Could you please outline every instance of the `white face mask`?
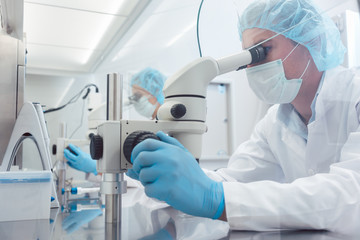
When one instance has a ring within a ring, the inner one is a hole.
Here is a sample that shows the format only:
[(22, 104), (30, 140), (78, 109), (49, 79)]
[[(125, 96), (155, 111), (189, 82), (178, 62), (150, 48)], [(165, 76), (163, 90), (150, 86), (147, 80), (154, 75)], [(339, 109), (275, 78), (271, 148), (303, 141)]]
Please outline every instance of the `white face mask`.
[(147, 118), (153, 119), (152, 118), (152, 117), (156, 108), (156, 105), (154, 105), (149, 102), (147, 97), (143, 96), (138, 100), (139, 101), (134, 102), (134, 106), (137, 112), (143, 116)]
[(259, 99), (267, 103), (272, 104), (276, 104), (289, 103), (293, 101), (297, 95), (301, 86), (302, 82), (302, 78), (307, 70), (310, 63), (310, 59), (308, 62), (302, 75), (297, 79), (292, 79), (288, 80), (285, 75), (283, 63), (299, 44), (289, 53), (289, 55), (282, 61), (281, 59), (246, 69), (247, 78), (250, 86)]

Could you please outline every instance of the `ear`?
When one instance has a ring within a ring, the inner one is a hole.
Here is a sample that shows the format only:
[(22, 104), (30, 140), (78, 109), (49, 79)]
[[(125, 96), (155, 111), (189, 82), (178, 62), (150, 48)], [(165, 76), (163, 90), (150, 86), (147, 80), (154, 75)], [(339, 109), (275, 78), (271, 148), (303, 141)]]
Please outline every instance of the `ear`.
[(157, 112), (161, 105), (160, 103), (156, 101), (156, 110), (155, 108), (154, 112), (152, 116), (152, 119), (155, 119), (157, 115)]
[(155, 96), (151, 95), (151, 96), (148, 100), (150, 103), (154, 105), (158, 103), (157, 98)]

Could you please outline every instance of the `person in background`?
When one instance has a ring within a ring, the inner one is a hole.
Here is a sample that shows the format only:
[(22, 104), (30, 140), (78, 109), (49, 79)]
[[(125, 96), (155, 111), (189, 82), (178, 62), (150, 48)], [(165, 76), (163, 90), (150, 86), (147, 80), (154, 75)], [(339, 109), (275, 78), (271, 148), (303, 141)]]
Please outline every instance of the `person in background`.
[(155, 119), (157, 112), (159, 108), (164, 102), (164, 96), (162, 91), (164, 84), (165, 80), (165, 76), (157, 70), (150, 68), (146, 68), (132, 77), (130, 84), (132, 88), (132, 97), (130, 97), (130, 101), (132, 101), (137, 112), (143, 116), (149, 119)]
[(311, 0), (257, 0), (252, 2), (239, 18), (239, 30), (244, 49), (259, 45), (266, 49), (266, 58), (260, 63), (248, 66), (246, 73), (250, 87), (261, 100), (274, 105), (269, 109), (266, 115), (256, 126), (250, 139), (239, 146), (230, 159), (227, 167), (213, 172), (201, 169), (193, 156), (175, 139), (161, 132), (156, 133), (160, 140), (148, 139), (138, 144), (133, 150), (131, 158), (134, 167), (126, 173), (131, 177), (141, 182), (147, 195), (160, 200), (187, 214), (227, 221), (231, 229), (242, 230), (268, 231), (278, 229), (321, 229), (348, 233), (357, 232), (360, 225), (360, 80), (358, 72), (341, 67), (346, 50), (341, 41), (339, 32), (332, 20), (316, 7)]
[[(164, 101), (164, 96), (162, 91), (165, 81), (165, 77), (162, 73), (155, 69), (148, 67), (133, 76), (131, 80), (130, 85), (132, 89), (132, 95), (129, 99), (138, 113), (145, 117), (149, 119), (154, 119), (160, 106)], [(80, 171), (87, 173), (92, 173), (97, 176), (96, 165), (96, 161), (91, 158), (90, 154), (86, 153), (76, 146), (72, 144), (69, 144), (68, 149), (64, 149), (64, 155), (67, 160), (67, 164), (71, 167)]]

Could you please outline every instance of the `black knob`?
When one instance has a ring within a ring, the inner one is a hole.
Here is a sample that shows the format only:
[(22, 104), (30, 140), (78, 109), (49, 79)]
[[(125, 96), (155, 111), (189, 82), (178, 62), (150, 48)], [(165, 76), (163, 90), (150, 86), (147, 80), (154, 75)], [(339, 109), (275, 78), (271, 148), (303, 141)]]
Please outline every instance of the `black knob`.
[(57, 151), (57, 146), (54, 144), (53, 143), (52, 150), (52, 154), (55, 155), (56, 155)]
[(125, 139), (123, 147), (123, 152), (126, 159), (131, 165), (131, 154), (135, 146), (141, 142), (149, 138), (153, 139), (160, 140), (153, 132), (147, 131), (140, 131), (142, 130), (133, 132)]
[(174, 105), (173, 105), (170, 111), (171, 115), (175, 118), (177, 119), (183, 117), (186, 113), (186, 109), (185, 105), (181, 104), (176, 104)]
[(101, 136), (97, 135), (93, 135), (91, 139), (90, 146), (90, 154), (93, 160), (99, 160), (103, 155), (103, 140)]
[(90, 139), (96, 134), (92, 133), (89, 133), (88, 138), (89, 136), (89, 140)]

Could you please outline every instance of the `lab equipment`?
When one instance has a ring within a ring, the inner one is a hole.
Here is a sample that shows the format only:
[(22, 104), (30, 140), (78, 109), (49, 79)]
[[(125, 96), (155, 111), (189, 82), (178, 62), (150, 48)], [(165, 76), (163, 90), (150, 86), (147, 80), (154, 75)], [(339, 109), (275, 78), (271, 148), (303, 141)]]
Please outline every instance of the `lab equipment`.
[[(0, 143), (0, 165), (4, 156), (9, 139), (10, 139), (15, 122), (21, 108), (24, 102), (25, 71), (25, 46), (24, 42), (3, 34), (0, 34), (0, 50), (2, 59), (7, 59), (0, 62), (0, 67), (1, 77), (0, 81), (1, 85), (0, 92), (0, 107), (1, 111), (0, 124), (0, 130), (1, 134)], [(21, 154), (18, 154), (16, 159), (16, 163), (21, 169), (22, 165)], [(10, 2), (20, 8), (15, 8), (15, 10), (20, 10), (23, 6), (19, 1), (15, 2)], [(2, 6), (1, 10), (4, 11), (5, 6)], [(22, 13), (15, 16), (22, 17)], [(5, 20), (3, 15), (2, 20)]]
[[(91, 111), (99, 102), (99, 98), (101, 101), (101, 95), (98, 88), (95, 84), (87, 84), (75, 95), (66, 103), (60, 106), (55, 108), (51, 108), (44, 111), (44, 115), (45, 114), (53, 112), (58, 111), (64, 108), (70, 104), (72, 104), (76, 102), (85, 91), (87, 91), (86, 92), (82, 98), (84, 101), (89, 95), (88, 102), (88, 110)], [(91, 86), (95, 87), (95, 93), (91, 93), (90, 87), (93, 87)]]
[(289, 0), (285, 1), (273, 0), (261, 0), (257, 1), (253, 1), (244, 11), (239, 19), (239, 32), (241, 40), (242, 38), (242, 33), (247, 29), (255, 28), (266, 29), (282, 35), (306, 47), (312, 56), (319, 71), (324, 71), (335, 67), (342, 63), (346, 50), (341, 41), (339, 32), (333, 21), (325, 14), (315, 6), (311, 0)]
[[(71, 143), (76, 153), (74, 155), (68, 151), (66, 153), (69, 158), (69, 163), (79, 170), (85, 170), (85, 172), (91, 172), (96, 173), (96, 163), (91, 159), (89, 155), (77, 149), (74, 145), (79, 146), (84, 146), (89, 145), (90, 138), (96, 131), (96, 127), (105, 120), (106, 113), (105, 110), (105, 104), (101, 103), (102, 96), (99, 91), (98, 87), (94, 84), (86, 84), (83, 89), (64, 105), (58, 108), (47, 110), (50, 111), (56, 111), (77, 100), (86, 89), (87, 91), (83, 98), (83, 99), (87, 98), (88, 102), (87, 109), (89, 110), (88, 119), (88, 130), (85, 137), (82, 139), (72, 139), (67, 137), (67, 123), (61, 123), (59, 127), (60, 132), (56, 142), (52, 147), (52, 151), (53, 155), (56, 155), (57, 163), (55, 167), (57, 178), (57, 194), (61, 205), (67, 208), (68, 192), (63, 193), (62, 190), (70, 187), (66, 183), (66, 176), (67, 160), (64, 155), (64, 151)], [(90, 91), (90, 87), (95, 87), (95, 93)]]
[(67, 189), (63, 189), (62, 193), (64, 194), (67, 191), (74, 195), (78, 195), (88, 193), (93, 193), (100, 192), (100, 187), (90, 187), (86, 188), (82, 187), (73, 187), (68, 190)]
[(0, 217), (0, 221), (13, 221), (39, 219), (49, 219), (50, 215), (51, 196), (52, 184), (52, 173), (49, 171), (22, 171), (0, 172), (0, 190), (1, 194), (0, 203), (0, 209), (1, 213)]
[(162, 131), (178, 139), (187, 150), (198, 160), (201, 155), (201, 145), (202, 135), (206, 130), (205, 120), (206, 116), (206, 88), (210, 81), (218, 75), (244, 68), (249, 64), (262, 61), (265, 57), (265, 52), (262, 46), (257, 46), (234, 55), (216, 60), (210, 57), (200, 58), (186, 66), (167, 80), (164, 87), (165, 101), (158, 111), (159, 120), (151, 121), (138, 121), (122, 120), (121, 114), (122, 86), (121, 81), (116, 74), (108, 75), (108, 88), (107, 121), (98, 126), (98, 133), (92, 137), (90, 145), (91, 158), (98, 160), (97, 171), (102, 174), (101, 192), (105, 195), (105, 222), (110, 223), (120, 223), (121, 194), (126, 192), (126, 183), (122, 174), (132, 167), (130, 156), (133, 149), (138, 143), (148, 138), (157, 138), (154, 132)]
[(165, 76), (157, 70), (156, 70), (152, 68), (145, 68), (145, 69), (141, 71), (132, 77), (130, 85), (133, 86), (133, 85), (137, 85), (141, 87), (147, 91), (155, 97), (160, 104), (163, 104), (164, 100), (164, 97), (162, 93), (162, 89), (165, 81)]
[(97, 176), (96, 167), (96, 161), (95, 161), (91, 158), (90, 154), (84, 152), (76, 146), (72, 144), (69, 144), (64, 151), (64, 155), (67, 159), (68, 161), (67, 163), (72, 167), (78, 170), (88, 173), (92, 173)]
[[(140, 180), (144, 187), (147, 195), (166, 202), (176, 209), (188, 214), (216, 219), (220, 217), (224, 209), (224, 193), (222, 183), (210, 179), (203, 171), (198, 164), (193, 156), (174, 138), (168, 136), (162, 132), (158, 132), (157, 135), (161, 141), (151, 139), (136, 146), (133, 150), (131, 158), (133, 163), (133, 168), (128, 171), (129, 176), (133, 175), (135, 179)], [(170, 159), (168, 156), (174, 156)]]
[[(42, 109), (40, 104), (34, 104), (26, 102), (21, 109), (17, 119), (8, 145), (0, 168), (0, 175), (3, 172), (9, 171), (13, 163), (18, 150), (22, 143), (26, 139), (31, 139), (36, 145), (40, 155), (42, 166), (45, 171), (51, 171), (52, 167), (49, 150), (49, 140), (48, 133), (46, 127)], [(54, 184), (51, 180), (51, 197), (55, 199), (51, 203), (51, 207), (59, 207), (58, 199), (56, 193)], [(30, 178), (33, 176), (31, 172), (23, 172), (25, 177), (28, 173)], [(48, 199), (50, 202), (50, 197)]]
[(63, 193), (62, 190), (68, 188), (68, 184), (66, 182), (66, 170), (67, 166), (66, 161), (67, 161), (64, 155), (64, 151), (69, 144), (74, 144), (78, 146), (89, 145), (89, 139), (72, 139), (66, 138), (67, 131), (67, 127), (66, 123), (60, 123), (60, 131), (59, 138), (57, 138), (56, 145), (53, 145), (52, 154), (56, 155), (57, 163), (55, 167), (55, 170), (57, 177), (56, 183), (57, 187), (57, 195), (61, 206), (67, 207), (68, 192)]

